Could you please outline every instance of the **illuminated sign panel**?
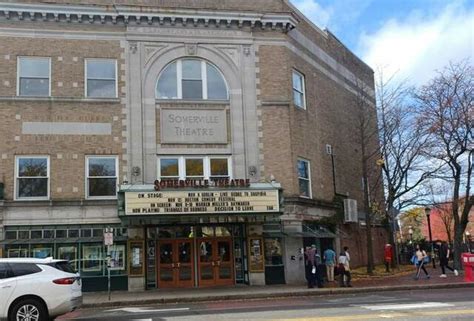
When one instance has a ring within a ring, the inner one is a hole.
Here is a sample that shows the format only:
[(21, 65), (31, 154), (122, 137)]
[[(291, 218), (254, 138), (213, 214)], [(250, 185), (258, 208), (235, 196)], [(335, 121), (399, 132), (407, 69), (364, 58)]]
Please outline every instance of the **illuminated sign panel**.
[(248, 213), (279, 212), (279, 201), (278, 190), (264, 190), (251, 189), (247, 190), (203, 191), (167, 191), (145, 192), (125, 192), (125, 215), (157, 215), (170, 214), (233, 213)]

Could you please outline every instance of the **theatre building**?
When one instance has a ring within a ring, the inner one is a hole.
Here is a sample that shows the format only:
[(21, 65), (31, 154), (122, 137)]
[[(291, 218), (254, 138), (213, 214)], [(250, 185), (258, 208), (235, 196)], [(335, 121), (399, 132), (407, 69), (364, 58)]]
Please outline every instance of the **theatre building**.
[[(354, 266), (365, 262), (361, 153), (353, 139), (357, 132), (357, 116), (352, 104), (363, 83), (367, 100), (373, 104), (373, 71), (328, 32), (319, 29), (285, 0), (217, 0), (213, 1), (171, 0), (104, 1), (52, 0), (44, 1), (0, 2), (0, 253), (2, 257), (52, 257), (70, 260), (82, 275), (84, 292), (105, 290), (110, 269), (113, 290), (137, 291), (162, 288), (233, 285), (298, 284), (304, 282), (303, 248), (314, 243), (321, 250), (350, 245)], [(374, 244), (385, 241), (384, 230), (375, 227)]]

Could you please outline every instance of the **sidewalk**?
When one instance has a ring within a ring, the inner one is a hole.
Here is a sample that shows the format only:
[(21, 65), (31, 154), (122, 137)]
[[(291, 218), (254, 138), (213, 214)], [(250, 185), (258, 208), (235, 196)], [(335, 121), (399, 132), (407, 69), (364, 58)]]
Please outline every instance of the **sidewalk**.
[(352, 288), (339, 288), (337, 282), (333, 282), (322, 288), (308, 289), (305, 284), (297, 285), (278, 285), (256, 286), (238, 285), (229, 287), (209, 288), (174, 289), (159, 289), (139, 292), (113, 291), (109, 302), (107, 292), (83, 293), (83, 308), (141, 305), (167, 303), (178, 303), (212, 301), (259, 299), (281, 297), (319, 296), (333, 294), (341, 294), (407, 290), (470, 287), (474, 288), (474, 283), (464, 282), (462, 273), (457, 277), (451, 274), (446, 278), (439, 278), (440, 270), (439, 268), (434, 271), (428, 270), (431, 275), (430, 279), (421, 278), (417, 280), (413, 280), (414, 270), (406, 269), (394, 275), (367, 277), (355, 275)]

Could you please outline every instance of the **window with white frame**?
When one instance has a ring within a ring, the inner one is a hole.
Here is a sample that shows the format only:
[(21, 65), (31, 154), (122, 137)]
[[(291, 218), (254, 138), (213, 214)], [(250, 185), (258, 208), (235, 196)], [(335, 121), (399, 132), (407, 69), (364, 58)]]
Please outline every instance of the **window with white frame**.
[(293, 99), (295, 106), (300, 107), (298, 108), (306, 109), (305, 94), (305, 82), (304, 75), (300, 73), (295, 70), (293, 70), (292, 77), (293, 95)]
[(17, 92), (18, 96), (50, 96), (50, 58), (32, 57), (18, 57), (18, 69)]
[(117, 88), (116, 65), (116, 60), (112, 59), (85, 59), (85, 71), (86, 83), (85, 87), (86, 97), (97, 98), (113, 98), (117, 97)]
[(174, 179), (178, 180), (193, 179), (222, 179), (231, 178), (231, 164), (230, 157), (224, 156), (172, 156), (168, 157), (158, 157), (158, 175), (159, 179), (166, 180)]
[(86, 194), (87, 198), (115, 198), (117, 193), (118, 159), (116, 156), (88, 156), (86, 159), (86, 174), (87, 178), (86, 183)]
[(16, 156), (16, 183), (15, 185), (16, 189), (15, 193), (16, 199), (49, 199), (49, 174), (50, 176), (49, 160), (49, 156)]
[(171, 63), (165, 67), (158, 78), (156, 90), (156, 97), (160, 99), (176, 99), (199, 100), (228, 100), (228, 92), (226, 83), (220, 71), (213, 65), (203, 60), (195, 59), (180, 59)]
[(311, 181), (310, 166), (310, 162), (306, 160), (300, 159), (298, 159), (297, 164), (298, 179), (299, 187), (299, 195), (302, 197), (311, 198)]

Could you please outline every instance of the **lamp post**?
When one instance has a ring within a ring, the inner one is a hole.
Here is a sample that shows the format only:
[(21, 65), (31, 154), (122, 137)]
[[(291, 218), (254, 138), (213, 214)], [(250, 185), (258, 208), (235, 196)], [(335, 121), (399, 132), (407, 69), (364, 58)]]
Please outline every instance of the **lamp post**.
[(467, 250), (470, 254), (471, 250), (471, 235), (469, 231), (466, 231), (465, 234), (465, 242), (467, 246)]
[(433, 257), (432, 258), (433, 266), (434, 270), (436, 268), (434, 254), (434, 250), (432, 238), (431, 224), (430, 220), (430, 216), (431, 208), (427, 207), (425, 208), (425, 212), (427, 219), (429, 236), (429, 240), (431, 245), (431, 252)]

